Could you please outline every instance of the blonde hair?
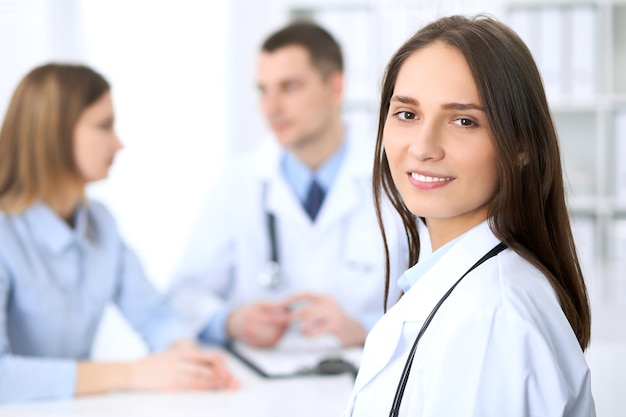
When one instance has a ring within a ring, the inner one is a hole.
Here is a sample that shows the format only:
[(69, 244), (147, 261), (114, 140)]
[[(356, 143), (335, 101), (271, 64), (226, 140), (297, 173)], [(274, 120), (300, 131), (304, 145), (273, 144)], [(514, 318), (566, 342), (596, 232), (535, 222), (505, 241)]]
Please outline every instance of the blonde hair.
[(83, 65), (60, 64), (51, 63), (36, 68), (29, 72), (18, 85), (9, 104), (0, 133), (0, 210), (13, 213), (22, 211), (35, 202), (42, 200), (54, 205), (69, 197), (84, 193), (84, 185), (75, 163), (73, 147), (74, 129), (83, 111), (110, 90), (110, 85), (100, 74)]

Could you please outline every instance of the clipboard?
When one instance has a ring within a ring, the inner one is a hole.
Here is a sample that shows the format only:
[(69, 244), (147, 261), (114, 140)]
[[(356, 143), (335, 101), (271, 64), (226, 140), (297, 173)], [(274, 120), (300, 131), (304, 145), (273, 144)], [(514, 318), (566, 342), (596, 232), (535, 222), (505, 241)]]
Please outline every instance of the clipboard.
[(227, 344), (226, 348), (229, 352), (261, 377), (272, 379), (300, 377), (314, 375), (334, 375), (342, 373), (351, 373), (355, 378), (362, 354), (362, 347), (344, 348), (335, 337), (326, 335), (314, 338), (309, 338), (287, 333), (275, 348), (258, 348), (249, 346), (241, 342), (235, 341)]

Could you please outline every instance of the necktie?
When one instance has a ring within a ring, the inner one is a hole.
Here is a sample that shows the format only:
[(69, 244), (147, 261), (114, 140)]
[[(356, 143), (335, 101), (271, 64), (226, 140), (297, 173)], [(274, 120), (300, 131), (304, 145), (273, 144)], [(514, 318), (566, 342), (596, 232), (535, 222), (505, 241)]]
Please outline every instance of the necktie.
[(312, 221), (314, 221), (321, 206), (325, 195), (324, 191), (315, 179), (311, 183), (307, 196), (304, 203), (304, 208)]

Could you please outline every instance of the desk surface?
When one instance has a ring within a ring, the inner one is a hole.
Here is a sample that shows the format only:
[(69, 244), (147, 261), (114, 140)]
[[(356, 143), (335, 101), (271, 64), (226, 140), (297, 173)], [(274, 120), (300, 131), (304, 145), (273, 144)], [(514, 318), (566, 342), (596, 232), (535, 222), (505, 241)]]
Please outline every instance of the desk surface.
[(131, 416), (136, 417), (186, 417), (205, 416), (230, 417), (339, 417), (344, 408), (353, 385), (352, 376), (346, 374), (334, 376), (311, 376), (283, 379), (264, 379), (260, 377), (235, 358), (231, 358), (229, 364), (230, 369), (239, 379), (241, 383), (239, 390), (231, 392), (157, 393), (116, 393), (98, 396), (84, 397), (71, 400), (9, 405), (0, 406), (0, 416), (33, 417), (87, 416), (92, 417)]

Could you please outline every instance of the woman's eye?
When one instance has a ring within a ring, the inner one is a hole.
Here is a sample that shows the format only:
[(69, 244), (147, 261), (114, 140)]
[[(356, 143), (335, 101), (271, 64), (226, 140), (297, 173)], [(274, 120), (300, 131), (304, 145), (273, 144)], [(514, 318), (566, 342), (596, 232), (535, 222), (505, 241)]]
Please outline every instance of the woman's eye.
[(476, 125), (476, 124), (472, 119), (466, 118), (460, 118), (456, 119), (452, 122), (460, 126), (467, 127), (471, 127)]
[(412, 120), (416, 118), (416, 114), (408, 111), (399, 111), (401, 112), (397, 112), (396, 115), (399, 119), (404, 120)]

